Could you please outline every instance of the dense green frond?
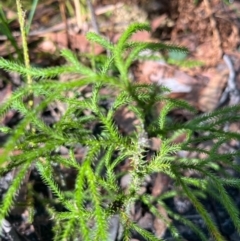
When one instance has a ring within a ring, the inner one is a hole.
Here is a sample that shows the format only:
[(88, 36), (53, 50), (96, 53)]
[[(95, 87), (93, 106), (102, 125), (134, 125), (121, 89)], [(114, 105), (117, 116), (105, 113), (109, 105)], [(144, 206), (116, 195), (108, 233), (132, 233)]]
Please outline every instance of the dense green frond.
[[(213, 112), (207, 113), (193, 119), (189, 121), (186, 125), (187, 126), (191, 127), (192, 125), (192, 128), (199, 126), (203, 127), (205, 126), (209, 127), (209, 123), (210, 124), (218, 118), (219, 118), (219, 121), (225, 116), (228, 116), (228, 121), (231, 121), (231, 117), (233, 117), (233, 119), (240, 110), (240, 105), (235, 105), (237, 106), (226, 107)], [(223, 120), (222, 123), (225, 123), (226, 121), (227, 120)], [(219, 124), (222, 122), (219, 122), (217, 123)]]
[(162, 239), (156, 238), (156, 236), (145, 230), (133, 223), (130, 224), (130, 225), (133, 230), (137, 231), (137, 233), (138, 233), (147, 240), (152, 241), (164, 241), (164, 239)]
[(126, 59), (126, 63), (125, 66), (126, 70), (130, 67), (131, 63), (132, 63), (138, 58), (140, 53), (146, 50), (150, 50), (155, 51), (165, 50), (178, 51), (187, 53), (188, 51), (188, 49), (187, 48), (174, 45), (169, 45), (161, 43), (155, 43), (149, 42), (151, 43), (141, 42), (129, 42), (128, 45), (129, 48), (133, 48), (133, 49)]
[(93, 76), (97, 74), (91, 69), (80, 63), (76, 56), (77, 55), (74, 55), (72, 51), (65, 49), (61, 51), (62, 56), (66, 58), (68, 61), (74, 65), (74, 72), (76, 72), (76, 71), (81, 74), (88, 76)]
[(221, 178), (221, 181), (223, 185), (229, 186), (233, 187), (240, 188), (240, 180), (237, 178), (231, 178), (227, 177), (229, 178)]
[[(146, 46), (138, 45), (140, 46), (135, 46), (135, 48), (133, 48), (129, 54), (126, 59), (125, 65), (125, 69), (127, 72), (129, 68), (134, 61), (138, 58), (140, 53), (145, 50), (144, 47)], [(130, 45), (131, 47), (131, 42)]]
[(188, 110), (189, 112), (196, 113), (196, 109), (188, 103), (186, 101), (178, 99), (172, 99), (168, 97), (164, 97), (162, 100), (162, 101), (166, 101), (172, 103), (176, 108), (180, 108)]
[(173, 104), (168, 102), (168, 103), (165, 104), (160, 113), (159, 120), (159, 126), (160, 130), (163, 130), (164, 128), (165, 123), (167, 114), (176, 106), (174, 105)]
[[(188, 141), (187, 137), (188, 131), (189, 130), (181, 129), (182, 125), (181, 123), (179, 126), (177, 125), (178, 128), (177, 129), (176, 131), (175, 129), (171, 136), (170, 136), (167, 138), (171, 141), (169, 142), (173, 142), (179, 138), (181, 138), (183, 136), (186, 138), (184, 139), (183, 140), (181, 144), (182, 144), (182, 147), (184, 143)], [(175, 124), (174, 122), (173, 126)]]
[(81, 210), (84, 206), (83, 207), (84, 197), (85, 181), (85, 169), (86, 164), (82, 166), (81, 166), (78, 172), (77, 178), (76, 179), (75, 194), (75, 198), (78, 209)]
[(63, 205), (69, 210), (74, 210), (74, 208), (70, 202), (66, 200), (63, 194), (60, 190), (56, 183), (55, 184), (54, 179), (52, 175), (52, 171), (50, 165), (43, 165), (40, 161), (36, 163), (36, 166), (39, 172), (42, 177), (43, 181), (49, 186), (51, 190), (56, 196)]
[(201, 61), (190, 59), (178, 60), (170, 58), (168, 58), (167, 61), (168, 64), (170, 64), (181, 67), (187, 68), (191, 68), (200, 67), (205, 65), (205, 63)]
[(29, 123), (29, 121), (25, 119), (24, 120), (20, 122), (20, 123), (15, 129), (13, 132), (13, 133), (9, 138), (7, 142), (4, 147), (4, 150), (0, 157), (0, 166), (2, 166), (2, 164), (8, 160), (8, 156), (9, 157), (12, 150), (16, 147), (16, 143), (18, 143), (18, 140), (24, 135), (26, 128)]
[(22, 182), (26, 174), (30, 167), (31, 163), (32, 160), (28, 160), (23, 164), (18, 172), (14, 178), (13, 181), (8, 189), (8, 190), (3, 199), (3, 201), (0, 206), (0, 223), (5, 218), (13, 204), (15, 198), (20, 188)]
[(110, 70), (112, 65), (114, 61), (114, 57), (113, 55), (109, 57), (108, 57), (106, 61), (105, 60), (104, 64), (100, 70), (100, 74), (102, 75), (106, 75), (109, 70)]
[[(180, 235), (178, 230), (171, 224), (171, 220), (167, 219), (169, 218), (161, 214), (155, 205), (152, 204), (153, 202), (152, 198), (146, 195), (143, 195), (142, 198), (143, 202), (147, 205), (150, 211), (157, 217), (165, 223), (167, 227), (170, 231), (172, 235), (175, 239), (176, 241), (179, 240), (179, 241), (182, 240), (181, 235)], [(159, 201), (158, 203), (162, 208), (163, 206), (166, 211), (169, 209), (162, 201), (161, 205)]]
[(86, 36), (87, 36), (87, 39), (98, 44), (102, 46), (106, 49), (111, 50), (113, 50), (114, 46), (107, 40), (101, 36), (93, 32), (88, 32)]
[(209, 183), (208, 180), (204, 180), (199, 178), (183, 177), (182, 179), (186, 184), (197, 187), (198, 188), (205, 191), (206, 190)]
[(110, 166), (110, 162), (112, 157), (115, 150), (115, 147), (112, 145), (111, 147), (110, 145), (105, 154), (97, 164), (95, 172), (98, 176), (100, 174), (103, 168), (108, 167)]
[(61, 66), (59, 67), (40, 68), (36, 68), (32, 67), (30, 68), (26, 68), (23, 64), (10, 61), (3, 58), (0, 58), (0, 68), (1, 68), (9, 72), (15, 72), (20, 73), (20, 74), (25, 76), (30, 75), (36, 78), (52, 78), (57, 76), (63, 73), (67, 73), (76, 72), (74, 67)]
[(158, 172), (167, 172), (171, 170), (171, 165), (169, 159), (169, 158), (164, 157), (163, 159), (161, 155), (159, 157), (158, 155), (156, 156), (152, 159), (150, 164), (147, 167), (147, 171), (151, 173)]
[(104, 130), (101, 134), (101, 136), (105, 137), (105, 139), (108, 135), (110, 140), (115, 140), (117, 144), (118, 142), (120, 145), (121, 141), (121, 138), (119, 133), (118, 128), (113, 121), (108, 119), (108, 118), (101, 114), (100, 113), (99, 117), (101, 121), (104, 125), (104, 127), (103, 125)]
[(79, 168), (79, 164), (75, 161), (74, 162), (72, 157), (68, 158), (65, 158), (61, 156), (53, 155), (52, 157), (52, 161), (53, 160), (58, 163), (64, 165), (64, 166), (69, 168), (73, 167), (73, 168), (77, 169)]
[(116, 66), (120, 73), (121, 79), (123, 83), (126, 87), (129, 85), (127, 70), (125, 67), (125, 61), (123, 53), (126, 46), (127, 41), (135, 32), (144, 30), (148, 31), (150, 30), (150, 26), (148, 24), (144, 24), (136, 23), (138, 24), (133, 24), (129, 26), (127, 30), (123, 33), (119, 39), (117, 44), (115, 46), (114, 51), (113, 49), (114, 61)]
[[(19, 100), (15, 100), (12, 104), (12, 108), (16, 110), (24, 116), (26, 116), (26, 120), (27, 118), (29, 120), (29, 124), (31, 122), (35, 128), (52, 136), (53, 137), (59, 135), (56, 133), (42, 121), (41, 120), (36, 113), (36, 111), (32, 111), (27, 108), (24, 103)], [(41, 106), (37, 107), (40, 108), (40, 107)]]
[(168, 44), (165, 44), (157, 42), (141, 42), (137, 41), (135, 42), (133, 41), (131, 42), (132, 41), (128, 42), (126, 46), (129, 48), (141, 48), (141, 50), (139, 51), (148, 50), (157, 51), (162, 50), (177, 51), (181, 52), (188, 53), (188, 49), (185, 47)]
[(88, 166), (85, 171), (85, 173), (87, 180), (88, 186), (90, 190), (93, 204), (94, 206), (95, 212), (94, 210), (95, 216), (94, 214), (96, 222), (95, 239), (93, 240), (107, 240), (108, 232), (107, 234), (107, 229), (108, 225), (105, 212), (103, 208), (101, 206), (101, 196), (98, 190), (100, 190), (98, 188), (97, 179), (94, 173), (90, 167)]
[[(66, 211), (64, 212), (58, 212), (54, 211), (54, 214), (53, 214), (56, 219), (56, 220), (61, 221), (67, 221), (75, 219), (73, 218), (77, 219), (76, 218), (77, 213), (73, 212)], [(51, 211), (53, 211), (52, 208)]]
[(208, 213), (204, 207), (199, 201), (193, 194), (189, 189), (185, 183), (180, 178), (176, 178), (183, 189), (185, 193), (191, 201), (204, 220), (209, 231), (215, 240), (221, 241), (225, 241), (225, 239), (221, 234), (216, 226)]
[[(88, 33), (87, 38), (109, 50), (108, 56), (91, 67), (84, 65), (71, 50), (63, 50), (62, 55), (71, 65), (41, 69), (33, 67), (27, 68), (22, 64), (0, 58), (0, 69), (17, 72), (24, 76), (31, 75), (36, 81), (29, 86), (24, 85), (13, 92), (11, 96), (0, 105), (0, 115), (1, 119), (10, 109), (18, 112), (22, 118), (13, 129), (0, 125), (0, 131), (7, 133), (8, 137), (0, 157), (0, 175), (17, 168), (19, 170), (5, 196), (0, 208), (0, 219), (5, 218), (14, 202), (15, 193), (19, 188), (25, 174), (30, 168), (31, 162), (36, 162), (37, 169), (43, 181), (55, 196), (46, 208), (54, 220), (54, 240), (80, 239), (85, 241), (100, 240), (107, 240), (110, 217), (113, 213), (119, 215), (123, 229), (122, 240), (130, 240), (132, 231), (136, 232), (148, 241), (160, 240), (150, 233), (136, 225), (130, 217), (130, 209), (137, 201), (145, 203), (152, 214), (165, 222), (175, 240), (181, 240), (181, 233), (169, 219), (159, 213), (155, 205), (157, 203), (163, 206), (169, 216), (191, 228), (201, 240), (205, 241), (209, 238), (194, 224), (183, 216), (175, 213), (162, 202), (179, 194), (190, 199), (216, 241), (224, 240), (217, 227), (204, 206), (199, 200), (206, 198), (209, 194), (223, 205), (228, 213), (236, 228), (240, 228), (239, 211), (227, 191), (227, 185), (240, 189), (240, 180), (228, 174), (230, 168), (240, 173), (240, 168), (236, 160), (240, 154), (240, 150), (222, 151), (222, 147), (233, 139), (240, 140), (240, 133), (227, 130), (226, 123), (239, 122), (240, 105), (228, 107), (198, 116), (187, 122), (174, 121), (174, 109), (181, 108), (196, 114), (196, 110), (185, 101), (170, 98), (166, 96), (170, 90), (163, 86), (131, 83), (129, 75), (129, 67), (139, 56), (141, 52), (146, 50), (157, 51), (161, 50), (187, 52), (187, 48), (161, 43), (147, 43), (130, 41), (131, 36), (138, 31), (150, 31), (149, 24), (132, 24), (121, 36), (116, 45), (94, 33)], [(178, 187), (157, 197), (151, 197), (139, 193), (146, 178), (156, 172), (163, 172), (171, 178)], [(47, 125), (40, 116), (49, 105), (63, 103), (65, 110), (53, 124)], [(131, 123), (134, 127), (132, 133), (126, 133), (116, 120), (116, 111), (125, 106), (133, 115)], [(58, 176), (59, 167), (73, 170), (76, 176), (74, 190), (63, 190), (67, 183)], [(46, 80), (57, 77), (63, 73), (78, 73), (81, 77), (67, 81)], [(159, 150), (151, 150), (149, 139), (153, 137), (158, 137), (162, 141)], [(131, 179), (125, 191), (119, 184), (124, 174), (129, 174)], [(29, 93), (40, 100), (37, 105), (29, 108), (28, 102)], [(158, 118), (153, 119), (157, 103), (164, 103)], [(67, 211), (61, 212), (56, 210), (54, 204), (59, 204)], [(84, 153), (77, 157), (75, 151), (81, 146)], [(194, 171), (196, 177), (185, 175), (186, 170)], [(64, 146), (68, 153), (62, 157), (60, 150)], [(18, 155), (9, 156), (15, 150), (19, 151)], [(88, 85), (87, 91), (81, 89)], [(102, 126), (95, 132), (97, 125)]]
[(116, 98), (109, 112), (112, 112), (110, 111), (114, 112), (122, 106), (125, 105), (129, 104), (132, 100), (132, 99), (126, 91), (122, 91)]
[(14, 48), (16, 51), (18, 55), (18, 59), (21, 60), (23, 59), (22, 52), (21, 52), (17, 42), (11, 30), (9, 22), (10, 22), (7, 18), (5, 12), (6, 11), (3, 11), (2, 3), (0, 6), (0, 19), (1, 27), (0, 31), (2, 35), (3, 33), (11, 43)]
[(75, 232), (76, 224), (75, 226), (76, 219), (74, 218), (72, 219), (70, 219), (64, 226), (63, 231), (61, 237), (62, 238), (58, 240), (64, 241), (68, 240)]
[[(114, 172), (113, 166), (111, 165), (112, 163), (112, 161), (111, 161), (114, 154), (115, 149), (115, 145), (113, 145), (109, 147), (104, 158), (103, 158), (106, 169), (106, 177), (108, 184), (110, 188), (115, 190), (116, 191), (118, 189), (116, 176)], [(98, 170), (98, 168), (97, 167), (96, 170), (96, 174), (100, 173), (101, 172), (97, 172)]]
[(12, 131), (11, 128), (4, 126), (0, 126), (0, 132), (3, 133), (9, 133), (9, 135)]
[(12, 95), (12, 96), (2, 103), (1, 102), (0, 109), (0, 115), (1, 117), (5, 115), (7, 112), (8, 111), (12, 108), (12, 105), (16, 102), (22, 102), (23, 97), (27, 95), (29, 91), (29, 88), (25, 86), (23, 87), (22, 87), (15, 91)]
[(203, 241), (207, 241), (209, 240), (206, 235), (207, 234), (205, 234), (191, 221), (186, 218), (182, 215), (180, 215), (176, 213), (175, 213), (165, 205), (161, 201), (161, 205), (165, 206), (164, 207), (167, 211), (167, 212), (170, 216), (172, 218), (182, 223), (188, 227), (195, 232), (198, 237)]
[(224, 186), (225, 183), (223, 183), (222, 178), (217, 177), (216, 175), (209, 171), (205, 171), (204, 174), (210, 178), (206, 179), (207, 181), (208, 186), (207, 187), (207, 192), (219, 201), (224, 206), (226, 210), (229, 214), (237, 230), (240, 226), (239, 211), (235, 204), (229, 195), (228, 195), (226, 190)]
[(149, 25), (150, 24), (138, 23), (133, 23), (135, 24), (131, 24), (127, 29), (121, 36), (119, 39), (117, 44), (115, 48), (116, 48), (117, 52), (118, 50), (119, 52), (124, 50), (125, 45), (130, 37), (135, 33), (139, 31), (150, 31), (151, 29)]
[(208, 192), (210, 193), (208, 194), (213, 195), (215, 187), (217, 188), (218, 192), (214, 195), (217, 200), (224, 206), (234, 224), (235, 227), (238, 231), (238, 233), (240, 228), (239, 211), (237, 206), (236, 206), (231, 198), (226, 191), (224, 187), (222, 187), (221, 182), (215, 179), (214, 186), (211, 183), (209, 187), (210, 190), (212, 190)]
[(123, 235), (123, 241), (131, 241), (131, 231), (129, 226), (128, 225), (124, 225), (125, 227), (125, 228), (123, 231), (122, 237)]
[[(143, 92), (143, 93), (145, 92), (150, 94), (151, 92), (155, 97), (156, 91), (157, 88), (157, 91), (161, 96), (164, 100), (166, 98), (165, 96), (163, 97), (163, 95), (169, 93), (170, 91), (170, 89), (164, 86), (162, 86), (158, 88), (158, 86), (151, 84), (134, 84), (129, 87), (129, 91), (131, 91), (131, 93), (137, 95), (139, 92), (139, 94)], [(163, 99), (159, 99), (157, 100), (161, 100)]]

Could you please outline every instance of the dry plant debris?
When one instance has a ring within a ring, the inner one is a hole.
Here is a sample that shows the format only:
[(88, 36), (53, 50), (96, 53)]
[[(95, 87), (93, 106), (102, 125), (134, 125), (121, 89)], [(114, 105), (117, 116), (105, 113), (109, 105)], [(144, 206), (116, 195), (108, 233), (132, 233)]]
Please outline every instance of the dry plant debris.
[[(138, 21), (144, 22), (149, 21), (152, 27), (152, 33), (141, 32), (133, 36), (133, 40), (140, 41), (163, 41), (189, 47), (189, 59), (203, 62), (204, 66), (197, 67), (189, 69), (185, 67), (176, 67), (167, 62), (165, 56), (160, 60), (145, 60), (137, 62), (132, 66), (133, 80), (142, 83), (154, 83), (168, 86), (171, 90), (170, 97), (175, 98), (182, 98), (194, 105), (200, 112), (207, 112), (218, 108), (220, 104), (226, 105), (231, 103), (221, 102), (225, 92), (234, 103), (239, 103), (240, 78), (239, 29), (240, 23), (239, 4), (236, 0), (232, 6), (224, 5), (223, 1), (217, 0), (188, 1), (184, 0), (160, 1), (153, 0), (149, 1), (115, 1), (99, 0), (93, 5), (100, 32), (108, 37), (111, 41), (116, 42), (120, 32), (133, 22)], [(99, 46), (92, 46), (85, 37), (86, 32), (93, 29), (89, 20), (85, 15), (82, 22), (75, 16), (67, 17), (63, 14), (66, 9), (61, 9), (61, 15), (54, 5), (59, 2), (52, 0), (38, 5), (37, 9), (28, 38), (30, 47), (32, 63), (37, 63), (36, 56), (42, 56), (42, 63), (49, 65), (53, 63), (61, 63), (61, 60), (55, 59), (49, 61), (49, 55), (43, 56), (47, 53), (56, 54), (59, 49), (68, 47), (79, 52), (98, 55), (104, 52), (103, 48)], [(17, 241), (19, 235), (28, 240), (49, 240), (50, 231), (43, 228), (50, 224), (45, 214), (41, 214), (36, 219), (33, 226), (23, 222), (19, 224), (15, 221), (11, 221), (14, 227), (13, 232)], [(162, 238), (167, 231), (166, 223), (154, 216), (140, 205), (137, 210), (136, 206), (132, 211), (133, 217), (139, 225), (147, 229), (153, 230), (158, 238)], [(161, 196), (167, 189), (172, 188), (170, 178), (164, 174), (159, 173), (148, 179), (141, 192), (147, 192), (151, 185), (150, 192), (153, 197)], [(136, 116), (125, 107), (117, 112), (115, 120), (122, 132), (129, 135), (139, 123)], [(0, 103), (10, 96), (13, 90), (18, 87), (18, 76), (9, 75), (5, 77), (3, 73), (0, 78)], [(180, 213), (192, 216), (194, 221), (199, 218), (191, 209), (187, 200), (182, 200), (177, 195), (171, 205)], [(0, 35), (0, 55), (6, 57), (15, 54), (15, 50), (4, 35)], [(6, 125), (13, 125), (21, 118), (10, 111), (0, 123)], [(62, 112), (62, 106), (58, 103), (50, 108), (49, 117), (54, 124), (57, 113)], [(74, 184), (71, 179), (74, 174), (60, 167), (60, 171), (66, 179), (67, 187), (73, 188)], [(21, 47), (17, 22), (13, 21), (10, 26), (17, 43)], [(151, 136), (150, 151), (157, 151), (161, 145), (161, 140)], [(227, 237), (232, 241), (240, 239), (235, 230), (231, 231), (230, 225), (226, 227)], [(126, 174), (120, 181), (123, 189), (127, 188), (132, 178)], [(157, 205), (158, 213), (171, 223), (164, 207)], [(74, 152), (80, 162), (84, 153), (83, 148), (79, 147)], [(18, 215), (27, 220), (29, 216), (28, 210), (23, 208), (24, 212), (19, 208)], [(227, 223), (228, 218), (224, 216), (221, 221), (217, 211), (212, 209), (213, 214), (219, 222)], [(239, 142), (226, 143), (225, 149), (239, 148)], [(8, 18), (16, 18), (15, 12), (6, 7), (5, 11)], [(238, 123), (225, 127), (240, 133), (240, 127)], [(131, 165), (131, 160), (127, 160), (121, 170), (128, 171)], [(224, 55), (229, 57), (232, 62), (232, 68), (223, 60)], [(234, 86), (238, 91), (235, 96), (231, 93), (232, 88), (231, 81), (234, 81)], [(207, 149), (213, 144), (208, 142), (198, 146)], [(64, 156), (68, 156), (68, 149), (58, 150)], [(3, 181), (10, 177), (3, 177), (0, 182), (1, 190), (3, 187)], [(238, 192), (234, 198), (240, 204), (240, 196)], [(197, 173), (186, 172), (185, 175), (193, 176)], [(178, 155), (189, 156), (189, 153), (178, 153)], [(192, 241), (194, 237), (189, 234), (188, 241)], [(184, 118), (189, 118), (183, 113), (179, 114)], [(1, 135), (1, 144), (6, 137)], [(21, 151), (17, 150), (13, 155), (18, 155)], [(143, 240), (134, 237), (132, 241)], [(26, 193), (22, 197), (26, 203)], [(181, 227), (183, 232), (187, 232), (186, 228)], [(116, 239), (116, 230), (112, 233)], [(72, 80), (73, 76), (63, 81)], [(21, 191), (26, 191), (25, 185)], [(229, 79), (233, 74), (235, 78)], [(173, 112), (175, 116), (179, 113)], [(0, 153), (4, 150), (0, 149)], [(222, 149), (218, 151), (226, 151)]]

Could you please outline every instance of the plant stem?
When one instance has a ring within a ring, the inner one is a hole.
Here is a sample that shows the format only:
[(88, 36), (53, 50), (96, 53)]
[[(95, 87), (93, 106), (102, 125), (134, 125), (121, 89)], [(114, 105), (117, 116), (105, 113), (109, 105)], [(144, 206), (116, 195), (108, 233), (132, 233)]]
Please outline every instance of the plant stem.
[[(28, 48), (26, 35), (25, 22), (25, 14), (22, 9), (22, 6), (20, 0), (16, 0), (17, 9), (18, 15), (18, 19), (19, 21), (21, 34), (23, 51), (24, 59), (25, 68), (30, 69), (30, 64)], [(32, 83), (32, 79), (30, 74), (28, 72), (27, 74), (27, 83), (28, 87), (31, 87)], [(33, 106), (33, 99), (32, 97), (29, 99), (28, 104), (29, 108), (32, 108)], [(31, 92), (30, 95), (31, 96)]]

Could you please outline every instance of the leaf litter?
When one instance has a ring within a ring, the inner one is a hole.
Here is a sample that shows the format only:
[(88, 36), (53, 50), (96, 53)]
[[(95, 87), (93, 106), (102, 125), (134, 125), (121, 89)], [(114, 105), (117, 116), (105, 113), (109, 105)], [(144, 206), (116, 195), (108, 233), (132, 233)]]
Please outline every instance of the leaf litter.
[[(239, 4), (236, 0), (229, 6), (218, 0), (187, 1), (183, 0), (163, 1), (152, 0), (118, 1), (96, 0), (93, 6), (95, 14), (101, 33), (115, 43), (121, 33), (131, 23), (137, 21), (150, 22), (152, 29), (151, 33), (141, 32), (132, 37), (137, 41), (160, 41), (188, 47), (189, 51), (187, 56), (180, 57), (165, 53), (154, 60), (143, 59), (135, 62), (131, 68), (133, 81), (140, 83), (154, 83), (168, 86), (171, 90), (168, 97), (186, 100), (197, 108), (200, 114), (216, 109), (221, 105), (230, 105), (234, 102), (239, 101), (239, 92), (234, 95), (230, 90), (231, 81), (235, 81), (235, 88), (239, 90), (240, 86), (240, 78), (239, 71), (240, 65), (239, 42)], [(49, 61), (49, 54), (57, 56), (61, 48), (70, 48), (82, 54), (91, 54), (98, 55), (103, 54), (105, 50), (99, 46), (92, 46), (85, 37), (86, 32), (94, 29), (87, 15), (83, 15), (81, 21), (77, 21), (74, 11), (70, 11), (69, 16), (64, 20), (64, 11), (59, 12), (57, 7), (58, 1), (51, 0), (44, 4), (39, 4), (33, 20), (28, 38), (30, 46), (31, 62), (45, 66), (57, 65), (62, 63), (62, 59), (55, 57)], [(51, 221), (40, 204), (35, 210), (36, 214), (33, 225), (29, 225), (27, 221), (30, 215), (28, 208), (24, 206), (17, 211), (11, 212), (7, 224), (11, 228), (5, 229), (5, 235), (1, 240), (10, 240), (13, 234), (16, 240), (51, 240)], [(169, 177), (162, 173), (158, 173), (146, 179), (142, 192), (148, 193), (155, 198), (161, 197), (168, 190), (176, 191), (177, 195), (173, 198), (167, 199), (166, 203), (172, 210), (205, 228), (200, 218), (186, 198), (181, 196), (181, 190), (177, 190)], [(154, 215), (143, 203), (139, 202), (132, 209), (132, 218), (142, 227), (152, 231), (159, 238), (170, 238), (168, 227), (162, 219)], [(209, 198), (204, 205), (220, 226), (219, 228), (230, 241), (240, 240), (239, 236), (232, 226), (228, 216), (218, 206), (214, 208), (215, 203)], [(139, 123), (135, 115), (125, 105), (115, 116), (115, 120), (122, 132), (126, 134), (130, 134)], [(9, 75), (5, 79), (3, 74), (1, 78), (0, 99), (1, 104), (18, 86), (18, 76)], [(37, 195), (44, 195), (51, 199), (44, 184), (39, 181), (39, 177), (35, 170), (31, 170), (31, 178), (25, 181), (21, 190), (27, 189), (27, 182), (34, 186), (35, 190), (42, 189)], [(16, 15), (10, 8), (4, 7), (6, 15), (14, 19), (10, 26), (17, 43), (21, 45)], [(10, 45), (5, 36), (1, 34), (0, 39), (1, 56), (8, 57), (15, 54), (15, 49)], [(74, 185), (74, 180), (70, 179), (76, 175), (61, 166), (58, 170), (62, 179), (66, 179), (65, 188), (71, 190)], [(61, 114), (62, 106), (57, 101), (54, 105), (49, 107), (48, 117), (51, 123), (56, 122), (56, 115)], [(9, 111), (0, 124), (13, 125), (21, 120), (16, 114)], [(187, 241), (198, 240), (185, 225), (175, 224)], [(118, 240), (120, 226), (115, 216), (110, 229), (112, 240)], [(155, 137), (150, 137), (150, 153), (158, 150), (162, 141)], [(220, 146), (219, 151), (233, 150), (240, 147), (238, 141)], [(187, 120), (191, 118), (183, 111), (176, 110), (171, 112), (172, 117)], [(159, 204), (156, 207), (158, 211), (169, 223), (176, 222), (170, 219), (164, 207)], [(81, 145), (75, 148), (74, 153), (80, 162), (84, 154), (84, 149)], [(240, 198), (239, 191), (232, 189), (229, 191), (236, 203), (240, 206)], [(132, 178), (126, 175), (121, 178), (120, 182), (123, 187), (127, 188)], [(235, 132), (240, 132), (239, 122), (226, 127)], [(126, 160), (125, 165), (118, 168), (127, 171), (131, 166), (130, 160)], [(187, 60), (196, 61), (196, 67), (186, 67)], [(58, 151), (64, 156), (69, 155), (67, 147), (64, 147)], [(16, 200), (22, 203), (27, 203), (27, 196), (23, 195)], [(9, 174), (1, 178), (1, 183), (8, 183)], [(141, 241), (143, 238), (133, 234), (132, 241)], [(224, 55), (231, 60), (231, 67), (224, 60)], [(214, 143), (206, 142), (203, 147), (207, 149)], [(91, 88), (80, 89), (87, 94), (91, 92)], [(179, 156), (189, 156), (189, 152), (178, 153)], [(186, 172), (187, 176), (196, 175), (196, 173)], [(97, 123), (90, 128), (97, 130)], [(68, 81), (76, 77), (69, 75)], [(235, 75), (233, 80), (229, 80), (233, 73)], [(14, 154), (18, 155), (20, 151), (16, 150)], [(162, 106), (158, 106), (158, 111), (161, 111)], [(1, 136), (1, 143), (6, 137)], [(223, 98), (224, 92), (228, 98)], [(36, 61), (40, 56), (41, 62)], [(108, 95), (107, 88), (104, 93)], [(1, 191), (1, 197), (5, 191)]]

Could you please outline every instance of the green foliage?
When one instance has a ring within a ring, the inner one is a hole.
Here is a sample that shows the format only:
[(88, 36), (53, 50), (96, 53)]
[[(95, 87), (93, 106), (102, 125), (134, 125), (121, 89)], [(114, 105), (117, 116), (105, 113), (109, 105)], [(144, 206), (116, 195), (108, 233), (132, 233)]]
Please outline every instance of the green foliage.
[(18, 55), (18, 57), (20, 60), (24, 58), (23, 57), (16, 41), (13, 35), (12, 34), (10, 27), (9, 28), (10, 21), (8, 21), (3, 10), (3, 7), (1, 3), (0, 4), (0, 33), (6, 36), (8, 40), (9, 40), (11, 44), (14, 48)]
[[(129, 211), (136, 201), (142, 200), (153, 214), (164, 221), (176, 240), (181, 240), (180, 234), (173, 224), (160, 214), (156, 208), (156, 203), (164, 206), (169, 216), (191, 228), (201, 240), (207, 240), (206, 235), (194, 224), (189, 220), (175, 213), (164, 203), (164, 199), (172, 197), (176, 194), (172, 191), (164, 194), (154, 200), (145, 193), (140, 196), (139, 191), (146, 176), (159, 172), (163, 172), (171, 177), (174, 183), (192, 203), (204, 221), (210, 233), (214, 239), (220, 241), (224, 238), (211, 218), (201, 201), (206, 195), (210, 195), (222, 204), (227, 211), (238, 231), (240, 226), (239, 211), (230, 197), (227, 193), (227, 186), (233, 186), (239, 188), (240, 181), (221, 171), (226, 165), (239, 173), (240, 169), (233, 160), (239, 155), (239, 151), (228, 153), (219, 153), (221, 145), (233, 139), (240, 139), (240, 134), (223, 130), (224, 123), (240, 121), (240, 106), (233, 106), (199, 116), (185, 123), (178, 123), (169, 121), (169, 113), (176, 108), (182, 108), (194, 112), (193, 108), (184, 101), (170, 99), (166, 96), (167, 88), (151, 85), (140, 85), (129, 81), (129, 69), (133, 61), (138, 59), (140, 53), (146, 49), (155, 50), (167, 50), (188, 52), (186, 48), (158, 43), (131, 42), (130, 38), (133, 33), (144, 30), (149, 30), (149, 26), (145, 24), (132, 24), (122, 35), (116, 44), (111, 43), (99, 35), (92, 33), (87, 34), (88, 39), (99, 44), (108, 49), (111, 53), (97, 70), (93, 71), (91, 67), (81, 64), (76, 56), (69, 50), (63, 50), (62, 55), (68, 61), (69, 65), (44, 69), (29, 67), (0, 58), (0, 67), (7, 71), (15, 71), (25, 76), (29, 75), (33, 78), (34, 82), (31, 86), (25, 85), (15, 91), (0, 107), (1, 118), (10, 110), (15, 110), (21, 114), (22, 120), (12, 129), (1, 126), (0, 131), (7, 132), (9, 136), (0, 159), (0, 173), (3, 174), (15, 168), (19, 171), (5, 196), (0, 207), (0, 219), (6, 217), (14, 202), (14, 194), (18, 191), (25, 174), (30, 167), (37, 169), (43, 181), (53, 193), (54, 199), (47, 206), (49, 213), (55, 224), (54, 231), (54, 240), (71, 240), (75, 238), (86, 241), (99, 240), (109, 240), (108, 228), (111, 217), (117, 213), (123, 228), (122, 240), (130, 240), (131, 232), (135, 231), (148, 240), (154, 241), (161, 240), (151, 233), (139, 227), (132, 219)], [(133, 132), (125, 134), (121, 133), (114, 119), (117, 110), (124, 106), (129, 108), (135, 115), (139, 123)], [(57, 101), (63, 103), (67, 107), (60, 119), (51, 126), (47, 125), (40, 117), (43, 110), (50, 104)], [(63, 166), (76, 172), (75, 188), (70, 193), (63, 188), (57, 171), (59, 166)], [(119, 176), (124, 174), (117, 171), (119, 166), (127, 160), (131, 160), (131, 167), (129, 171), (131, 178), (131, 182), (127, 190), (122, 190), (119, 186)], [(160, 149), (153, 154), (150, 160), (146, 160), (146, 153), (148, 149), (150, 136), (160, 138), (162, 143)], [(65, 82), (60, 82), (52, 79), (63, 73), (80, 73), (82, 78)], [(166, 103), (154, 121), (148, 122), (150, 110), (154, 110), (155, 105), (161, 102)], [(110, 106), (107, 110), (101, 107), (101, 90), (108, 88)], [(24, 102), (29, 93), (36, 97), (41, 97), (41, 102), (32, 109)], [(77, 161), (72, 150), (79, 144), (86, 149), (83, 160)], [(204, 153), (204, 158), (197, 157), (193, 158), (178, 156), (179, 151), (186, 151), (198, 153)], [(90, 97), (79, 96), (79, 88), (91, 84), (92, 92)], [(57, 154), (57, 149), (66, 145), (70, 150), (68, 158)], [(101, 124), (101, 130), (95, 135), (88, 127), (93, 123)], [(196, 144), (212, 141), (212, 148), (208, 151)], [(185, 170), (193, 170), (197, 173), (197, 177), (189, 177), (183, 174)], [(175, 144), (174, 140), (182, 134), (187, 136), (181, 143)], [(21, 154), (10, 157), (11, 152), (15, 149), (21, 150)], [(57, 204), (62, 206), (64, 211), (60, 212), (56, 208)], [(113, 77), (111, 73), (113, 65), (116, 70)], [(30, 127), (35, 131), (28, 131)], [(88, 115), (82, 115), (87, 111)]]

